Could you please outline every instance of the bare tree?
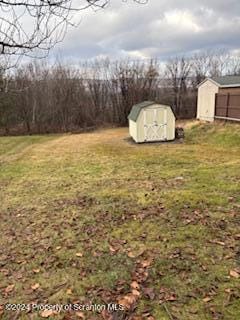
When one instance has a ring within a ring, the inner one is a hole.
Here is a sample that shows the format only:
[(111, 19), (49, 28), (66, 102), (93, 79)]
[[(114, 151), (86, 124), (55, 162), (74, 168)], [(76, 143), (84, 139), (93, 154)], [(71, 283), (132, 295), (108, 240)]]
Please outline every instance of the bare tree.
[(210, 58), (209, 65), (209, 76), (212, 77), (216, 77), (224, 75), (227, 72), (228, 64), (230, 60), (231, 56), (229, 52), (225, 50), (221, 50), (219, 51), (211, 52), (211, 54), (209, 54), (209, 60)]
[(144, 100), (155, 99), (157, 98), (156, 91), (158, 87), (159, 67), (156, 61), (151, 60), (147, 62), (141, 61), (132, 61), (127, 60), (119, 62), (115, 62), (112, 72), (112, 80), (111, 82), (112, 88), (110, 91), (115, 93), (115, 96), (111, 95), (112, 102), (114, 101), (113, 107), (114, 113), (114, 118), (118, 120), (116, 121), (124, 125), (127, 123), (127, 117), (133, 105)]
[(191, 60), (184, 57), (177, 57), (174, 59), (169, 60), (166, 66), (166, 77), (169, 82), (170, 82), (170, 86), (172, 90), (173, 96), (173, 104), (176, 114), (179, 115), (183, 106), (184, 102), (184, 97), (185, 97), (187, 93), (188, 83), (189, 77), (191, 73), (192, 64)]
[(211, 58), (211, 53), (207, 51), (208, 52), (202, 52), (198, 54), (195, 54), (192, 59), (192, 68), (193, 82), (192, 80), (193, 87), (195, 87), (199, 84), (208, 76)]
[(113, 61), (106, 59), (83, 62), (77, 67), (71, 67), (58, 61), (54, 64), (49, 64), (44, 60), (37, 60), (27, 65), (20, 66), (8, 73), (0, 68), (0, 134), (31, 133), (42, 133), (72, 131), (79, 131), (107, 124), (122, 125), (127, 125), (127, 117), (133, 105), (144, 100), (153, 100), (173, 106), (178, 116), (182, 118), (190, 118), (195, 116), (196, 110), (197, 84), (219, 66), (217, 74), (239, 74), (240, 58), (236, 55), (230, 55), (228, 60), (224, 64), (220, 62), (225, 61), (221, 55), (221, 61), (211, 65), (212, 61), (217, 61), (218, 53), (211, 54), (207, 52), (187, 58), (180, 57), (170, 60), (164, 65), (159, 61), (155, 60), (133, 61), (129, 60)]
[[(65, 35), (68, 26), (73, 24), (73, 14), (79, 11), (83, 11), (89, 8), (97, 9), (106, 7), (110, 0), (81, 0), (77, 2), (73, 0), (0, 0), (0, 53), (6, 55), (30, 55), (36, 53), (36, 49), (42, 52), (47, 53), (55, 44), (63, 39)], [(139, 3), (146, 3), (148, 0), (130, 0)]]
[(226, 73), (229, 75), (240, 75), (240, 56), (239, 54), (237, 55), (233, 55), (229, 60), (227, 67)]

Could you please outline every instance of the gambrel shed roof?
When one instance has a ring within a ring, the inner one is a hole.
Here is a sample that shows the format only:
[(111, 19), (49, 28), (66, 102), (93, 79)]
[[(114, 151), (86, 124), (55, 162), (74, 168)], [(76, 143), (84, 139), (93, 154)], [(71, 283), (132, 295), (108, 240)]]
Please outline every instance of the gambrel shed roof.
[[(171, 107), (166, 105), (166, 106), (162, 104), (152, 101), (145, 101), (138, 104), (135, 104), (132, 108), (130, 113), (128, 117), (128, 119), (133, 121), (136, 122), (139, 115), (141, 111), (141, 110), (145, 108), (153, 105), (157, 105), (165, 107), (170, 107), (172, 109)], [(175, 114), (174, 115), (175, 117)]]
[(142, 109), (144, 108), (155, 104), (155, 102), (151, 101), (145, 101), (138, 104), (135, 104), (132, 108), (130, 113), (128, 117), (128, 119), (134, 121), (135, 123)]

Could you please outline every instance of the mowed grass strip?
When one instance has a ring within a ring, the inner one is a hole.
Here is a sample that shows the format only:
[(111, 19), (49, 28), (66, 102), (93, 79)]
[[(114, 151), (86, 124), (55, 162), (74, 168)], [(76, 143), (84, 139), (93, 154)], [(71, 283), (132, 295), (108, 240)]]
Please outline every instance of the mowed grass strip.
[[(7, 303), (49, 303), (53, 304), (80, 303), (102, 303), (123, 301), (126, 305), (126, 311), (118, 315), (116, 319), (217, 319), (236, 320), (240, 318), (240, 126), (236, 124), (186, 124), (186, 137), (183, 143), (145, 144), (137, 145), (129, 141), (127, 128), (102, 130), (87, 134), (22, 137), (0, 137), (0, 305)], [(91, 312), (79, 313), (63, 313), (50, 315), (50, 319), (103, 319), (103, 314)], [(1, 319), (39, 319), (45, 315), (40, 312), (6, 312), (1, 307), (0, 314)]]

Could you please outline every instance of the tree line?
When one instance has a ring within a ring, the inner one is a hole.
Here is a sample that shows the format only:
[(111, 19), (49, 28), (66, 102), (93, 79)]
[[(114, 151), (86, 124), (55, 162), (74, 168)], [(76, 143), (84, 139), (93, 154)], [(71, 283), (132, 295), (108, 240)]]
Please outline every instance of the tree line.
[(126, 125), (129, 112), (134, 104), (146, 100), (152, 100), (171, 105), (178, 118), (193, 118), (196, 114), (197, 85), (207, 76), (219, 76), (228, 74), (235, 75), (240, 74), (240, 57), (224, 52), (206, 52), (187, 57), (176, 57), (164, 62), (158, 60), (140, 61), (121, 60), (113, 62), (107, 59), (85, 62), (76, 67), (72, 67), (59, 62), (51, 65), (44, 61), (36, 61), (20, 66), (10, 73), (3, 69), (0, 73), (0, 134), (21, 134), (67, 132), (75, 132), (106, 125)]

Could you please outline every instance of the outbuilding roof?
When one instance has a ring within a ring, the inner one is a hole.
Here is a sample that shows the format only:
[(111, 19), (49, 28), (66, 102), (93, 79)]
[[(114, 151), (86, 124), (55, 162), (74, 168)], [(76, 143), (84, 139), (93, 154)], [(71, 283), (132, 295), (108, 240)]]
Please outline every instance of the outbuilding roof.
[(128, 119), (129, 119), (136, 122), (137, 119), (142, 109), (144, 108), (152, 105), (156, 103), (152, 101), (145, 101), (138, 104), (135, 104), (132, 108), (130, 113), (128, 117)]
[(172, 111), (176, 119), (176, 116), (171, 106), (162, 104), (157, 102), (151, 101), (144, 101), (138, 104), (135, 104), (132, 108), (132, 109), (129, 115), (128, 114), (128, 119), (133, 121), (136, 122), (139, 115), (141, 111), (141, 110), (145, 108), (153, 105), (157, 105), (161, 107), (169, 107)]
[(228, 86), (232, 85), (236, 86), (240, 86), (240, 76), (224, 76), (220, 77), (213, 77), (212, 79), (216, 82), (221, 86)]
[(233, 87), (240, 87), (240, 76), (220, 76), (222, 77), (217, 77), (207, 78), (201, 83), (198, 85), (200, 86), (208, 80), (212, 81), (213, 82), (217, 85), (222, 88)]

